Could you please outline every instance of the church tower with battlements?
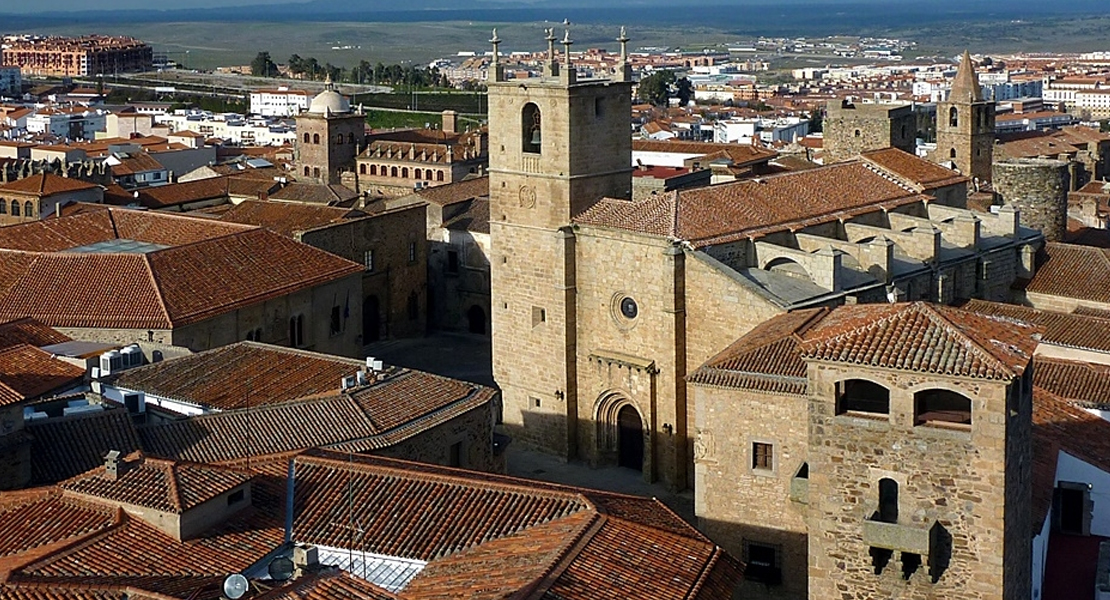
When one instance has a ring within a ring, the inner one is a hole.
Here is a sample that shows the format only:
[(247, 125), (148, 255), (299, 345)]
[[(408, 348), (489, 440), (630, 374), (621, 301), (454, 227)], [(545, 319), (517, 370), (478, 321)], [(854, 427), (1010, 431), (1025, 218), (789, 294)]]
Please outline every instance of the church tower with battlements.
[(576, 311), (575, 240), (571, 219), (603, 197), (629, 198), (631, 193), (631, 144), (628, 121), (631, 110), (631, 75), (622, 31), (622, 63), (610, 78), (581, 78), (571, 61), (569, 31), (563, 36), (561, 59), (555, 48), (557, 39), (551, 30), (547, 30), (548, 58), (542, 77), (521, 79), (506, 77), (498, 58), (500, 40), (493, 30), (493, 58), (489, 70), (489, 148), (493, 366), (494, 378), (502, 390), (504, 426), (517, 442), (570, 460), (577, 455), (578, 407), (576, 376)]

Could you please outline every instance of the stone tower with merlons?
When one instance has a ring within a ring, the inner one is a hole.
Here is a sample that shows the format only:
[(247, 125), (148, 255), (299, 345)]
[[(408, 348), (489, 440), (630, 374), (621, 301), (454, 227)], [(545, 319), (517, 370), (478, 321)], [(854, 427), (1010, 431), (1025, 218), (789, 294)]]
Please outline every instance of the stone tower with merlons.
[(985, 100), (969, 53), (965, 50), (947, 101), (938, 103), (936, 128), (937, 146), (934, 156), (935, 162), (954, 165), (961, 174), (983, 182), (991, 179), (995, 121), (995, 102)]
[(622, 29), (622, 62), (611, 78), (580, 78), (570, 59), (569, 31), (564, 35), (561, 62), (556, 51), (556, 36), (547, 29), (548, 54), (542, 77), (508, 78), (499, 62), (499, 40), (495, 29), (492, 37), (493, 55), (488, 78), (490, 165), (490, 206), (493, 374), (503, 393), (503, 424), (516, 442), (570, 459), (576, 453), (577, 418), (575, 237), (570, 224), (573, 217), (603, 197), (629, 198), (631, 193), (631, 142), (628, 122), (631, 111), (631, 73)]

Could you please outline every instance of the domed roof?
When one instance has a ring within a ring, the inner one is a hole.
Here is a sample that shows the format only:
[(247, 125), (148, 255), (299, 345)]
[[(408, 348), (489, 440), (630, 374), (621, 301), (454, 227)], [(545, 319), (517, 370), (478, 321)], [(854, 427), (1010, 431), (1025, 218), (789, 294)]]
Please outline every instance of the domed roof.
[(325, 83), (325, 89), (312, 100), (308, 112), (314, 114), (326, 115), (333, 114), (342, 114), (350, 112), (350, 105), (347, 99), (334, 90), (334, 86), (329, 77)]

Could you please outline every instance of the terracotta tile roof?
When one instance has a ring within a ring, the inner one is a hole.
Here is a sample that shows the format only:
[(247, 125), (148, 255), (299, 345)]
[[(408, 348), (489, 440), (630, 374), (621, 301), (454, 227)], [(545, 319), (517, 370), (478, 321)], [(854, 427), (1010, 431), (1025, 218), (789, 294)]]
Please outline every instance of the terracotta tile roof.
[(963, 305), (963, 309), (986, 315), (1014, 320), (1016, 322), (1032, 323), (1043, 328), (1042, 341), (1050, 344), (1110, 353), (1110, 319), (1076, 313), (1070, 314), (1039, 310), (1022, 306), (978, 300), (971, 300)]
[(478, 198), (489, 198), (489, 177), (485, 176), (440, 186), (428, 187), (414, 193), (414, 195), (425, 201), (442, 206), (446, 206)]
[(574, 218), (575, 223), (616, 228), (691, 241), (696, 247), (729, 242), (796, 226), (832, 221), (859, 212), (919, 202), (927, 198), (884, 175), (875, 168), (857, 160), (814, 169), (654, 196), (637, 202), (605, 198)]
[(220, 216), (222, 221), (264, 227), (287, 237), (293, 237), (294, 233), (344, 221), (355, 217), (366, 216), (363, 212), (350, 209), (299, 203), (246, 200), (231, 208)]
[(291, 183), (268, 195), (270, 199), (291, 202), (301, 202), (333, 206), (347, 204), (359, 197), (358, 193), (340, 185), (326, 185), (307, 183)]
[(1039, 338), (1040, 329), (1008, 320), (922, 302), (904, 304), (840, 306), (810, 328), (801, 347), (802, 358), (822, 361), (845, 362), (873, 367), (898, 369), (956, 376), (992, 379), (1009, 379), (1020, 375), (1029, 364)]
[(732, 161), (735, 166), (749, 165), (768, 161), (779, 155), (776, 151), (767, 148), (749, 145), (683, 141), (679, 140), (660, 141), (639, 139), (632, 139), (632, 152), (679, 153), (706, 156), (713, 155), (714, 157), (725, 156)]
[(476, 198), (470, 202), (466, 209), (444, 222), (443, 227), (448, 229), (468, 231), (474, 233), (483, 233), (488, 234), (490, 230), (489, 222), (490, 212), (490, 204), (488, 198)]
[(338, 570), (323, 570), (304, 575), (283, 586), (266, 593), (262, 598), (266, 600), (396, 600), (400, 597), (344, 571)]
[(67, 493), (82, 496), (90, 496), (111, 502), (151, 508), (161, 512), (181, 514), (250, 481), (252, 474), (232, 468), (159, 459), (144, 456), (140, 451), (120, 459), (121, 476), (114, 480), (107, 477), (103, 468), (95, 469), (60, 483), (58, 487)]
[(128, 454), (140, 448), (138, 436), (135, 431), (130, 414), (124, 409), (111, 409), (100, 412), (27, 422), (24, 429), (32, 436), (32, 482), (37, 485), (54, 484), (103, 465), (103, 457), (112, 449)]
[(1045, 245), (1038, 269), (1025, 288), (1027, 292), (1066, 297), (1103, 303), (1110, 303), (1110, 249), (1095, 248), (1070, 244), (1049, 242)]
[(120, 164), (111, 166), (111, 171), (114, 176), (118, 177), (154, 171), (161, 171), (167, 169), (162, 164), (148, 154), (144, 153), (136, 153), (120, 160)]
[(96, 188), (96, 185), (77, 179), (68, 178), (48, 173), (41, 173), (0, 185), (0, 192), (16, 192), (35, 195), (44, 197), (60, 193)]
[(4, 495), (4, 502), (0, 507), (0, 565), (10, 562), (11, 557), (23, 554), (37, 547), (52, 545), (68, 540), (74, 540), (90, 533), (108, 528), (118, 522), (116, 511), (111, 508), (64, 498), (56, 488), (44, 488), (30, 491), (22, 496), (9, 499)]
[(111, 379), (113, 385), (220, 410), (228, 410), (289, 401), (326, 392), (338, 393), (342, 377), (353, 375), (366, 364), (362, 361), (254, 342), (241, 342), (230, 345), (123, 371)]
[(1035, 385), (1060, 397), (1092, 406), (1110, 406), (1110, 366), (1074, 361), (1039, 357), (1035, 360), (1034, 379)]
[(1046, 135), (1034, 137), (1024, 137), (1001, 142), (997, 147), (997, 151), (1001, 156), (1011, 158), (1032, 158), (1046, 156), (1052, 157), (1064, 154), (1073, 155), (1079, 150), (1076, 146), (1065, 140)]
[(85, 368), (55, 358), (50, 354), (30, 345), (22, 344), (0, 351), (0, 406), (6, 406), (34, 399), (53, 391), (80, 384), (84, 380)]
[(1051, 505), (1052, 490), (1055, 486), (1055, 471), (1057, 459), (1057, 450), (1061, 450), (1106, 472), (1110, 472), (1110, 422), (1043, 388), (1035, 387), (1033, 406), (1034, 469), (1033, 478), (1035, 526), (1039, 526), (1043, 521)]
[(497, 395), (494, 390), (421, 372), (402, 371), (397, 374), (369, 387), (333, 395), (195, 417), (190, 419), (139, 428), (139, 434), (143, 447), (152, 454), (202, 462), (219, 462), (325, 446), (356, 452), (385, 448), (490, 402)]
[[(363, 266), (294, 241), (267, 230), (160, 213), (109, 209), (0, 229), (0, 246), (39, 251), (33, 252), (0, 251), (0, 320), (30, 315), (51, 326), (165, 329), (201, 321), (223, 313), (362, 272)], [(117, 239), (171, 246), (141, 254), (60, 252), (67, 249)], [(111, 298), (113, 302), (89, 302), (94, 298)]]
[(931, 190), (946, 186), (969, 182), (969, 178), (951, 170), (895, 148), (887, 148), (863, 153), (860, 158), (900, 178), (908, 184), (917, 187), (921, 190)]
[(1091, 307), (1081, 306), (1075, 309), (1072, 313), (1077, 315), (1095, 317), (1106, 319), (1110, 319), (1110, 309), (1100, 309)]
[(1071, 219), (1069, 219), (1069, 227), (1064, 236), (1064, 241), (1070, 244), (1106, 249), (1110, 249), (1110, 230), (1085, 227), (1080, 227), (1074, 230), (1070, 227), (1071, 223)]
[(72, 338), (61, 333), (32, 318), (22, 318), (0, 323), (0, 349), (22, 344), (27, 344), (39, 347), (71, 341)]
[(110, 197), (106, 194), (106, 201), (122, 205), (138, 204), (146, 208), (157, 209), (172, 207), (188, 203), (224, 199), (234, 196), (257, 197), (261, 194), (268, 194), (280, 189), (280, 184), (270, 179), (259, 179), (235, 175), (217, 177), (140, 189), (137, 198), (133, 192), (120, 189), (123, 193), (117, 192)]
[(689, 382), (705, 385), (738, 388), (774, 393), (805, 394), (807, 389), (806, 364), (798, 351), (806, 329), (826, 314), (828, 309), (809, 309), (782, 315), (762, 323), (704, 364), (687, 378)]

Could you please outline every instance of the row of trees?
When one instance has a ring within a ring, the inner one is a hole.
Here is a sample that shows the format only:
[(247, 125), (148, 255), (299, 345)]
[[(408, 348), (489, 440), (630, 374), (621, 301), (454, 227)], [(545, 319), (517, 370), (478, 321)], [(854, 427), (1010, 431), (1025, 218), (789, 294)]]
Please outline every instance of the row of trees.
[[(294, 77), (312, 80), (323, 80), (329, 77), (336, 82), (367, 83), (398, 86), (409, 86), (423, 88), (451, 87), (447, 77), (435, 67), (422, 67), (398, 64), (386, 65), (380, 62), (374, 65), (364, 59), (351, 69), (345, 69), (326, 63), (321, 65), (315, 57), (303, 58), (294, 53), (287, 61), (288, 72)], [(251, 74), (260, 77), (276, 77), (280, 73), (269, 52), (262, 51), (251, 62)]]

